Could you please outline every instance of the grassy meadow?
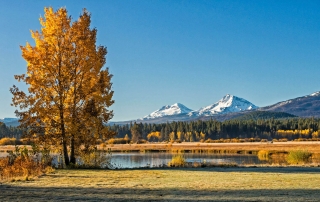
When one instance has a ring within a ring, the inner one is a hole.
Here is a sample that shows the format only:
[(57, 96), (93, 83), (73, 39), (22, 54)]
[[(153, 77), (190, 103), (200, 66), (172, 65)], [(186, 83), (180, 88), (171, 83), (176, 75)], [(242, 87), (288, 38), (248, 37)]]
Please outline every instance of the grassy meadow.
[(287, 167), (283, 168), (269, 167), (271, 168), (217, 168), (175, 169), (156, 169), (116, 170), (57, 170), (53, 173), (45, 175), (30, 181), (20, 181), (8, 182), (0, 184), (0, 201), (319, 201), (320, 195), (320, 168)]
[[(113, 152), (124, 152), (131, 151), (146, 152), (151, 151), (180, 152), (195, 152), (224, 153), (236, 153), (255, 154), (262, 150), (274, 151), (279, 152), (289, 152), (293, 150), (306, 150), (313, 153), (320, 153), (320, 141), (310, 142), (297, 142), (292, 141), (288, 142), (276, 142), (272, 143), (264, 142), (257, 142), (235, 143), (207, 143), (193, 142), (171, 143), (158, 143), (136, 144), (111, 144), (105, 145), (105, 149), (108, 149)], [(98, 148), (100, 149), (103, 147), (99, 146)]]
[[(320, 162), (313, 164), (286, 165), (280, 167), (276, 165), (266, 166), (242, 166), (238, 167), (226, 166), (201, 168), (197, 167), (138, 169), (111, 170), (103, 169), (58, 169), (52, 172), (35, 177), (25, 177), (10, 178), (0, 181), (0, 201), (175, 201), (296, 201), (319, 201), (320, 195)], [(251, 153), (255, 152), (263, 158), (268, 158), (271, 151), (288, 152), (288, 157), (297, 164), (296, 160), (310, 157), (312, 153), (318, 155), (320, 150), (319, 142), (304, 143), (290, 142), (286, 143), (230, 143), (213, 144), (201, 143), (159, 144), (140, 144), (108, 145), (109, 150), (118, 151), (138, 151), (142, 152), (152, 150), (178, 151), (183, 148), (187, 151), (224, 151), (237, 153), (238, 151)], [(2, 146), (1, 151), (13, 150), (14, 146)], [(173, 158), (175, 165), (184, 160)]]

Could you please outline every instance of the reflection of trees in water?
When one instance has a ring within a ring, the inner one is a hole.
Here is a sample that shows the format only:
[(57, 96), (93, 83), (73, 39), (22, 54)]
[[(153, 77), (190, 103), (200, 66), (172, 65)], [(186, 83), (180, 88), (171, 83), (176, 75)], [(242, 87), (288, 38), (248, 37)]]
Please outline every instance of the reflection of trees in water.
[(140, 155), (132, 155), (131, 157), (131, 161), (133, 161), (135, 163), (139, 163), (144, 162), (147, 158), (147, 156), (143, 155), (144, 156)]
[[(113, 155), (111, 160), (116, 164), (115, 167), (128, 168), (134, 168), (150, 166), (151, 167), (158, 167), (168, 163), (172, 158), (176, 154), (168, 153), (127, 153), (129, 154)], [(183, 155), (187, 162), (199, 162), (226, 163), (247, 164), (265, 164), (269, 162), (259, 160), (256, 155), (241, 155), (243, 154), (238, 155), (212, 154), (202, 153), (204, 154), (185, 153)]]

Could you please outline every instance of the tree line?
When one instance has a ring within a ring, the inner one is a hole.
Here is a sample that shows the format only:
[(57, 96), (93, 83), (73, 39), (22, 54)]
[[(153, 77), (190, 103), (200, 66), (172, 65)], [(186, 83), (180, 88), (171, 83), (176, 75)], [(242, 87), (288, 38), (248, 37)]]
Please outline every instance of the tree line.
[(300, 138), (304, 138), (308, 139), (313, 138), (319, 138), (320, 124), (320, 119), (312, 118), (300, 118), (276, 119), (270, 118), (272, 119), (244, 120), (229, 120), (221, 122), (216, 120), (202, 121), (202, 120), (187, 122), (176, 122), (156, 124), (144, 123), (136, 123), (136, 122), (124, 125), (113, 125), (109, 128), (116, 133), (116, 138), (123, 138), (127, 135), (135, 142), (141, 139), (152, 141), (184, 141), (188, 142), (201, 141), (212, 139), (213, 140), (239, 138), (257, 138), (270, 140), (285, 138), (289, 140), (294, 140)]
[(17, 127), (7, 126), (4, 123), (0, 122), (0, 139), (6, 137), (20, 139), (23, 133), (23, 130)]

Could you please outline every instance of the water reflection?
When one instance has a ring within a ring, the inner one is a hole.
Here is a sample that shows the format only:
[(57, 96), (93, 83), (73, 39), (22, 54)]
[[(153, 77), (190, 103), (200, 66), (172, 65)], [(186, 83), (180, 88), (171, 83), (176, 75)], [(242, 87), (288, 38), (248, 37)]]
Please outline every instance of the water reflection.
[[(171, 161), (172, 157), (177, 154), (167, 153), (113, 153), (112, 155), (111, 162), (115, 168), (128, 168), (151, 167), (160, 167), (164, 165), (167, 165), (169, 161)], [(234, 155), (223, 154), (189, 153), (182, 154), (187, 162), (202, 162), (219, 164), (220, 163), (225, 163), (248, 164), (263, 164), (267, 162), (260, 160), (256, 155), (240, 155), (242, 154)]]
[[(221, 154), (199, 153), (185, 153), (181, 155), (183, 155), (187, 162), (191, 162), (192, 163), (197, 162), (201, 163), (204, 162), (210, 164), (228, 164), (228, 163), (240, 165), (273, 165), (287, 165), (286, 156), (285, 154), (274, 154), (266, 158), (259, 158), (255, 155), (235, 154)], [(168, 164), (171, 160), (173, 156), (178, 154), (172, 153), (146, 153), (133, 152), (129, 153), (112, 153), (111, 159), (111, 163), (113, 168), (131, 168), (154, 167), (161, 167)], [(62, 156), (57, 155), (53, 155), (53, 164), (57, 167), (62, 167), (63, 161)], [(320, 154), (313, 154), (311, 159), (309, 163), (320, 165)], [(8, 156), (8, 152), (0, 152), (0, 158)]]

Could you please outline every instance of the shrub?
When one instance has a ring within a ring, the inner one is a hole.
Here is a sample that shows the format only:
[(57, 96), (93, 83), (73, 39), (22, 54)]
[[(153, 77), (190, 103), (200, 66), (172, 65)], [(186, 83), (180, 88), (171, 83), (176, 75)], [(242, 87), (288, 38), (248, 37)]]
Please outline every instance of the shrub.
[(27, 138), (23, 139), (20, 139), (20, 140), (23, 146), (24, 145), (31, 145), (35, 143), (29, 139), (25, 139)]
[(180, 155), (176, 155), (172, 157), (172, 159), (168, 164), (169, 167), (181, 167), (185, 166), (186, 162), (184, 156)]
[(270, 152), (266, 150), (260, 150), (257, 155), (260, 161), (261, 160), (269, 160), (270, 154)]
[(107, 143), (112, 145), (113, 144), (127, 144), (128, 142), (129, 141), (123, 138), (112, 138), (108, 140)]
[(22, 178), (27, 181), (31, 177), (38, 176), (44, 173), (50, 172), (54, 171), (51, 165), (52, 159), (50, 156), (46, 155), (47, 151), (41, 150), (39, 153), (34, 150), (30, 152), (28, 150), (26, 147), (21, 148), (21, 147), (16, 146), (15, 151), (9, 151), (9, 156), (5, 158), (0, 159), (0, 180), (7, 180), (15, 178)]
[(110, 150), (106, 151), (98, 150), (93, 150), (95, 151), (84, 152), (86, 151), (81, 151), (78, 157), (79, 157), (79, 161), (75, 164), (77, 165), (70, 165), (69, 168), (112, 168), (112, 166), (110, 162), (111, 160), (111, 155)]
[(307, 163), (312, 155), (310, 152), (303, 150), (297, 150), (295, 151), (290, 151), (286, 159), (289, 164), (300, 164)]
[(15, 139), (17, 138), (10, 138), (7, 137), (0, 139), (0, 145), (21, 145), (22, 143), (21, 141), (17, 140)]
[(137, 144), (144, 144), (148, 143), (147, 140), (143, 139), (139, 139), (137, 142)]
[(289, 140), (286, 138), (283, 138), (279, 139), (279, 142), (287, 142)]

